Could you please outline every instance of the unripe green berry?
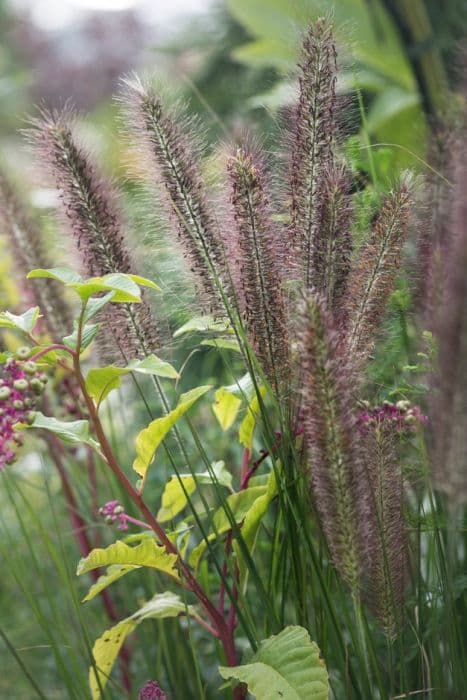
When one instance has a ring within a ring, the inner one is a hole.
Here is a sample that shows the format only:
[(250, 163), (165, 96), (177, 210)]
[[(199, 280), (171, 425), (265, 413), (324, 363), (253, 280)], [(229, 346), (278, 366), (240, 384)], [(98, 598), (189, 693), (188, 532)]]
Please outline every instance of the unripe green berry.
[(23, 369), (26, 374), (30, 375), (34, 375), (37, 371), (37, 365), (35, 362), (31, 361), (26, 361), (22, 366)]
[(26, 379), (19, 379), (14, 381), (13, 386), (14, 389), (21, 392), (26, 391), (28, 388), (28, 383)]
[(31, 348), (27, 346), (22, 346), (16, 350), (16, 357), (21, 360), (25, 360), (29, 358), (31, 354)]
[(8, 399), (11, 395), (11, 391), (9, 387), (3, 386), (4, 387), (0, 387), (0, 401), (3, 401)]
[(18, 410), (22, 410), (24, 407), (24, 402), (20, 400), (15, 400), (13, 403), (13, 407)]
[(44, 373), (40, 373), (37, 378), (44, 384), (45, 384), (48, 382), (48, 378), (46, 374)]
[(32, 425), (34, 421), (36, 414), (37, 413), (33, 411), (29, 411), (26, 416), (25, 420), (28, 425)]
[(35, 378), (31, 380), (29, 385), (35, 394), (39, 395), (43, 393), (45, 388), (44, 384), (37, 378)]

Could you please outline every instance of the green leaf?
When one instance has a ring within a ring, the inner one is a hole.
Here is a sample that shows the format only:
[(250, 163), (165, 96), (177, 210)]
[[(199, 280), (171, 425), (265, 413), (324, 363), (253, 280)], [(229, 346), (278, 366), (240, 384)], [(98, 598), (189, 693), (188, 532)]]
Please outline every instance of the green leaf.
[[(80, 346), (80, 350), (83, 351), (90, 346), (98, 333), (100, 328), (100, 324), (85, 324), (82, 329), (82, 334)], [(78, 335), (77, 327), (70, 335), (63, 338), (63, 341), (66, 346), (72, 349), (77, 349)]]
[(139, 303), (141, 300), (141, 293), (138, 286), (128, 275), (121, 273), (113, 273), (102, 276), (90, 278), (84, 281), (69, 283), (67, 285), (76, 291), (83, 301), (87, 301), (91, 297), (103, 292), (114, 291), (114, 295), (112, 299), (112, 303)]
[(82, 277), (73, 270), (66, 268), (62, 268), (57, 268), (43, 269), (41, 268), (35, 269), (29, 272), (26, 279), (39, 278), (50, 278), (67, 285), (70, 284), (82, 282)]
[(121, 648), (127, 636), (142, 622), (147, 619), (159, 619), (177, 617), (182, 614), (194, 614), (194, 610), (191, 606), (187, 606), (178, 596), (170, 592), (165, 592), (156, 595), (138, 611), (131, 616), (123, 620), (110, 629), (105, 631), (101, 637), (97, 639), (93, 647), (93, 656), (97, 673), (93, 666), (89, 671), (89, 682), (91, 690), (92, 700), (101, 700), (101, 691), (106, 685), (116, 659)]
[(201, 341), (200, 345), (206, 346), (210, 346), (214, 347), (218, 349), (224, 349), (233, 351), (237, 352), (241, 352), (241, 350), (238, 342), (235, 338), (223, 337), (207, 339)]
[[(239, 441), (243, 446), (251, 451), (253, 440), (253, 436), (259, 414), (260, 413), (258, 396), (256, 394), (249, 403), (246, 414), (239, 428)], [(264, 386), (260, 390), (261, 395), (264, 396), (265, 392)]]
[(238, 398), (230, 392), (224, 387), (222, 387), (215, 392), (215, 399), (212, 409), (221, 427), (224, 431), (228, 430), (234, 422), (242, 402), (240, 398)]
[(140, 286), (147, 287), (161, 292), (161, 288), (157, 284), (150, 280), (144, 277), (138, 275), (132, 274), (127, 274), (127, 277)]
[(112, 291), (103, 296), (94, 298), (90, 298), (87, 303), (85, 311), (83, 315), (83, 322), (86, 323), (96, 314), (108, 303), (112, 301), (113, 297), (114, 297), (116, 292)]
[(106, 685), (113, 666), (126, 637), (136, 628), (138, 621), (129, 618), (120, 622), (110, 629), (105, 631), (101, 637), (97, 639), (94, 644), (92, 652), (96, 668), (91, 667), (89, 671), (89, 683), (91, 691), (92, 700), (100, 700), (101, 696), (101, 691)]
[(16, 329), (26, 333), (32, 332), (36, 323), (40, 316), (40, 311), (39, 307), (32, 307), (20, 315), (15, 315), (7, 311), (0, 313), (0, 327), (3, 327)]
[(248, 664), (235, 667), (219, 667), (219, 673), (225, 679), (233, 678), (237, 681), (246, 684), (250, 693), (258, 700), (270, 700), (275, 697), (285, 700), (327, 700), (330, 692), (328, 677), (325, 665), (321, 660), (318, 646), (313, 642), (305, 628), (290, 625), (279, 633), (262, 642), (258, 650)]
[(113, 390), (119, 387), (121, 382), (121, 377), (132, 372), (151, 375), (155, 375), (166, 378), (176, 379), (180, 376), (173, 366), (154, 355), (150, 355), (142, 360), (134, 360), (126, 367), (109, 366), (89, 370), (86, 379), (86, 387), (88, 392), (99, 405), (108, 395)]
[(251, 376), (248, 372), (242, 376), (242, 377), (232, 384), (225, 387), (226, 390), (236, 396), (249, 400), (254, 396), (255, 387)]
[(179, 575), (175, 565), (178, 557), (174, 554), (167, 553), (164, 547), (158, 544), (152, 539), (144, 539), (140, 544), (135, 547), (131, 547), (121, 541), (117, 541), (106, 548), (97, 548), (91, 551), (88, 556), (80, 560), (77, 569), (77, 576), (100, 567), (114, 565), (121, 565), (142, 566), (156, 569), (165, 573), (179, 580)]
[(191, 319), (182, 326), (174, 333), (174, 337), (178, 337), (189, 332), (227, 332), (231, 330), (230, 326), (227, 320), (223, 321), (215, 320), (213, 316), (209, 316), (196, 317)]
[(105, 573), (99, 577), (97, 581), (91, 586), (87, 594), (83, 599), (82, 602), (88, 602), (94, 598), (103, 590), (113, 583), (121, 578), (128, 573), (142, 567), (135, 565), (110, 565), (107, 569)]
[(127, 367), (128, 370), (143, 374), (154, 375), (165, 378), (178, 379), (180, 375), (174, 367), (169, 363), (160, 359), (156, 355), (152, 354), (141, 360), (135, 360), (129, 363)]
[[(234, 519), (235, 523), (239, 524), (243, 522), (249, 511), (253, 506), (256, 500), (262, 496), (267, 492), (267, 487), (262, 485), (260, 486), (253, 486), (228, 496), (226, 500)], [(220, 507), (214, 514), (212, 531), (208, 536), (208, 541), (213, 541), (218, 537), (229, 531), (232, 527), (230, 519), (228, 518), (224, 508)], [(190, 564), (195, 568), (198, 564), (200, 559), (209, 544), (204, 538), (192, 551), (190, 557)]]
[(53, 417), (46, 416), (40, 412), (36, 412), (33, 423), (28, 428), (44, 429), (54, 433), (58, 437), (65, 442), (75, 444), (87, 444), (95, 449), (99, 449), (96, 441), (90, 437), (89, 428), (89, 424), (87, 420), (69, 421), (61, 421)]
[(211, 386), (201, 386), (181, 395), (177, 407), (165, 416), (155, 419), (145, 428), (139, 433), (136, 439), (136, 450), (137, 456), (133, 464), (133, 469), (145, 480), (147, 471), (155, 456), (157, 449), (165, 437), (181, 416), (204, 394), (212, 388)]
[(106, 366), (108, 367), (90, 369), (87, 374), (86, 379), (86, 389), (90, 396), (95, 400), (98, 405), (104, 400), (111, 391), (119, 387), (121, 382), (120, 377), (128, 373), (127, 369), (114, 366)]
[[(162, 496), (161, 507), (158, 513), (157, 518), (159, 522), (165, 522), (172, 519), (176, 516), (184, 509), (188, 502), (187, 498), (195, 491), (198, 485), (215, 483), (213, 477), (209, 472), (198, 473), (194, 478), (192, 474), (181, 474), (178, 476), (172, 476), (167, 483)], [(232, 476), (225, 466), (223, 461), (213, 463), (212, 467), (216, 481), (222, 486), (231, 489), (232, 485)]]

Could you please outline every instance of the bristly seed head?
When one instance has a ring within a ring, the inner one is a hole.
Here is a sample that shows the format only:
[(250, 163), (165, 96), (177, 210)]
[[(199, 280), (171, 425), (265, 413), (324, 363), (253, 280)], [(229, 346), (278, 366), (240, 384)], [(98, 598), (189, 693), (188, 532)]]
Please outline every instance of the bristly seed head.
[[(122, 225), (118, 211), (116, 194), (98, 173), (88, 154), (78, 145), (73, 130), (73, 113), (68, 110), (60, 112), (43, 111), (40, 118), (33, 123), (32, 137), (39, 153), (51, 173), (60, 192), (65, 212), (72, 229), (85, 273), (89, 276), (98, 276), (116, 272), (130, 273), (134, 271), (131, 257), (122, 232)], [(159, 333), (149, 306), (144, 300), (141, 304), (126, 304), (117, 309), (110, 304), (104, 312), (106, 320), (104, 329), (112, 336), (118, 347), (119, 353), (125, 361), (148, 354), (160, 345)], [(115, 355), (112, 348), (111, 356)]]

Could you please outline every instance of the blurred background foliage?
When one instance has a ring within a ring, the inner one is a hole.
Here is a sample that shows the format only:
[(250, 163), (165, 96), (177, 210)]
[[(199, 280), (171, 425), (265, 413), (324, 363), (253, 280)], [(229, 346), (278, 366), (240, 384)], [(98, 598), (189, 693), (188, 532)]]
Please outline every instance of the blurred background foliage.
[[(346, 152), (362, 183), (362, 221), (371, 215), (372, 177), (387, 184), (400, 169), (409, 167), (423, 172), (427, 135), (459, 82), (459, 50), (467, 24), (466, 0), (222, 0), (179, 0), (175, 2), (108, 3), (107, 11), (95, 9), (107, 3), (73, 0), (15, 2), (0, 0), (0, 148), (2, 160), (41, 221), (57, 263), (70, 258), (69, 242), (51, 223), (57, 197), (33, 163), (19, 131), (41, 101), (56, 108), (69, 100), (90, 117), (79, 122), (84, 137), (106, 169), (119, 179), (131, 227), (136, 231), (142, 274), (164, 279), (167, 316), (175, 328), (189, 317), (190, 292), (174, 264), (171, 248), (160, 234), (160, 225), (138, 181), (138, 167), (117, 130), (118, 107), (112, 99), (121, 76), (134, 70), (160, 73), (201, 117), (212, 153), (206, 172), (215, 179), (217, 170), (216, 143), (237, 137), (248, 127), (272, 149), (276, 145), (277, 127), (295, 95), (294, 67), (301, 32), (310, 20), (321, 14), (333, 14), (342, 58), (338, 90), (349, 99)], [(2, 577), (0, 587), (0, 697), (29, 700), (34, 683), (45, 689), (45, 698), (88, 698), (85, 672), (91, 641), (107, 624), (98, 604), (81, 609), (74, 574), (78, 554), (58, 480), (37, 445), (3, 477), (0, 499)], [(168, 688), (177, 680), (177, 664), (170, 679), (171, 642), (186, 665), (185, 697), (196, 697), (197, 662), (190, 650), (186, 632), (168, 620), (140, 628), (136, 665), (141, 683), (158, 675), (163, 657), (170, 677), (163, 679)], [(411, 359), (397, 345), (409, 294), (404, 281), (394, 300), (395, 320), (392, 327), (395, 345), (374, 368), (375, 384), (394, 383), (394, 367)], [(190, 358), (184, 377), (186, 389), (202, 381), (233, 381), (215, 353), (207, 348)], [(22, 310), (21, 287), (12, 274), (11, 258), (0, 235), (0, 307)], [(97, 527), (88, 502), (78, 458), (72, 475), (77, 479), (80, 510), (91, 528)], [(130, 460), (131, 443), (119, 415), (112, 434), (118, 449)], [(135, 593), (132, 581), (115, 592), (122, 617)], [(196, 338), (188, 344), (173, 347), (177, 367), (197, 345)], [(142, 573), (135, 596), (142, 600), (152, 595), (152, 583)], [(146, 421), (145, 416), (134, 417), (135, 408), (129, 399), (126, 408), (136, 429)], [(227, 436), (216, 434), (218, 455), (229, 454)], [(119, 495), (105, 483), (101, 485), (102, 501)], [(120, 688), (109, 686), (108, 697), (122, 697)], [(198, 419), (208, 431), (211, 417), (200, 415)], [(153, 643), (157, 635), (168, 648)], [(125, 3), (127, 9), (108, 11)], [(111, 542), (113, 532), (101, 536)], [(368, 150), (370, 144), (385, 144)]]

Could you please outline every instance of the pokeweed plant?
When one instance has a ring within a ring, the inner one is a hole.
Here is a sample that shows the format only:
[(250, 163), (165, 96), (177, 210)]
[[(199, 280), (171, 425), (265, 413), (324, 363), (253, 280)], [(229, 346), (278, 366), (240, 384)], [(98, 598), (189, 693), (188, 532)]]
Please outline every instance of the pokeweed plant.
[[(164, 336), (147, 292), (161, 292), (156, 283), (137, 274), (116, 193), (77, 139), (72, 111), (42, 112), (28, 132), (38, 155), (57, 188), (81, 266), (80, 273), (45, 263), (34, 227), (5, 179), (0, 180), (2, 222), (27, 283), (32, 304), (23, 314), (1, 313), (0, 325), (23, 335), (29, 346), (5, 355), (1, 378), (2, 468), (13, 461), (20, 428), (42, 430), (61, 477), (82, 553), (77, 574), (94, 574), (85, 602), (100, 596), (112, 625), (94, 643), (88, 681), (93, 700), (107, 695), (113, 666), (120, 655), (123, 686), (130, 693), (133, 664), (125, 639), (147, 620), (179, 618), (198, 657), (196, 640), (214, 639), (211, 656), (218, 660), (223, 691), (239, 700), (249, 692), (259, 698), (346, 698), (459, 697), (465, 677), (462, 656), (465, 642), (459, 627), (443, 625), (441, 615), (466, 609), (459, 599), (458, 567), (465, 555), (454, 540), (462, 501), (460, 399), (455, 384), (462, 379), (462, 345), (453, 341), (463, 309), (459, 294), (466, 216), (462, 205), (455, 210), (450, 282), (444, 302), (457, 312), (440, 345), (444, 421), (435, 435), (441, 451), (435, 478), (457, 508), (451, 511), (425, 480), (423, 427), (427, 419), (409, 397), (419, 395), (409, 381), (390, 395), (403, 397), (378, 403), (366, 378), (397, 278), (412, 211), (413, 183), (406, 175), (388, 192), (376, 188), (370, 226), (354, 244), (357, 203), (351, 162), (347, 162), (339, 128), (340, 108), (336, 92), (336, 51), (329, 21), (319, 20), (306, 33), (298, 73), (298, 102), (288, 118), (276, 178), (259, 146), (249, 137), (229, 148), (225, 161), (225, 205), (216, 208), (204, 183), (197, 123), (183, 118), (183, 108), (169, 102), (163, 90), (134, 78), (126, 80), (120, 97), (129, 138), (144, 163), (148, 184), (156, 191), (197, 286), (200, 313), (174, 332), (176, 338), (193, 332), (205, 334), (201, 344), (215, 348), (235, 373), (234, 383), (215, 388), (213, 410), (222, 431), (237, 430), (242, 465), (229, 469), (191, 416), (215, 387), (206, 383), (178, 393), (181, 372), (164, 358)], [(115, 493), (95, 513), (125, 532), (137, 529), (105, 547), (92, 543), (76, 509), (73, 485), (63, 464), (68, 450), (61, 445), (81, 445), (90, 464), (90, 492), (95, 501), (96, 467), (111, 473)], [(109, 435), (105, 409), (125, 375), (131, 375), (151, 421), (136, 436), (132, 477)], [(118, 620), (108, 587), (138, 570), (153, 572), (155, 593), (134, 612)], [(157, 677), (141, 687), (139, 698), (179, 697), (176, 681)], [(164, 460), (172, 473), (158, 493), (161, 508), (155, 513), (153, 463)], [(220, 685), (199, 670), (191, 692), (206, 698)], [(418, 463), (416, 477), (404, 467), (403, 457)], [(68, 304), (58, 285), (75, 294), (76, 304)], [(434, 245), (426, 234), (423, 249), (426, 258)], [(45, 392), (46, 371), (53, 377), (53, 390)], [(449, 513), (450, 531), (441, 525)], [(157, 413), (149, 396), (155, 390)]]

